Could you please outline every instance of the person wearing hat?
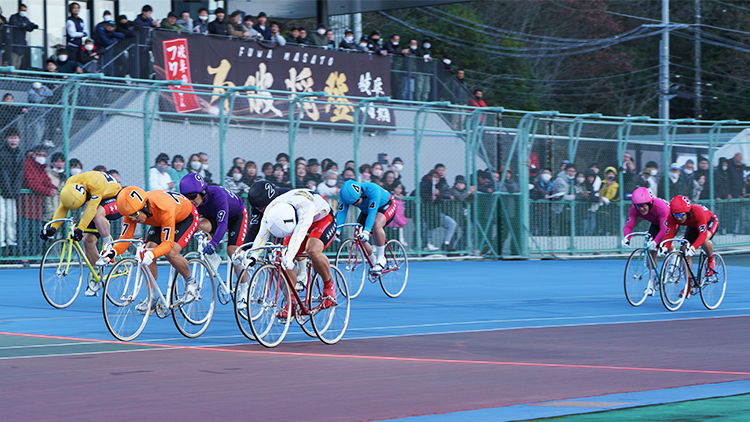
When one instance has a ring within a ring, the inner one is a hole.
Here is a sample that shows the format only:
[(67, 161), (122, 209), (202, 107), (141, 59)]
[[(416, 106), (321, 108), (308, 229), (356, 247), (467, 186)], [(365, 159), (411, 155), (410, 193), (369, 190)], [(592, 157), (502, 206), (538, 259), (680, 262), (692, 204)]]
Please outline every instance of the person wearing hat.
[(109, 10), (105, 10), (102, 16), (103, 20), (97, 24), (92, 32), (94, 34), (102, 27), (105, 22), (112, 20), (114, 20), (112, 14)]
[(299, 41), (300, 28), (297, 26), (293, 26), (290, 31), (290, 34), (285, 38), (287, 42), (297, 44), (301, 43)]
[(159, 22), (152, 18), (153, 8), (147, 4), (142, 7), (142, 13), (137, 16), (132, 23), (143, 28), (152, 28), (150, 27), (158, 28), (161, 26)]
[(68, 5), (68, 7), (70, 14), (66, 22), (66, 46), (70, 54), (70, 59), (74, 61), (79, 61), (78, 54), (82, 47), (84, 38), (88, 35), (85, 30), (85, 22), (79, 17), (80, 6), (77, 2), (73, 2)]
[(267, 25), (267, 16), (265, 12), (259, 12), (257, 19), (257, 23), (253, 24), (251, 28), (259, 33), (263, 40), (272, 40), (272, 34), (271, 30), (270, 25)]
[(357, 46), (357, 50), (363, 52), (369, 52), (370, 50), (370, 41), (368, 37), (364, 35), (360, 38), (360, 40)]
[(344, 37), (340, 43), (339, 48), (343, 50), (359, 50), (355, 41), (353, 31), (350, 29), (346, 29)]
[(19, 212), (21, 232), (18, 237), (21, 255), (34, 255), (42, 253), (41, 243), (38, 236), (44, 224), (45, 198), (57, 196), (58, 190), (47, 175), (46, 168), (48, 147), (39, 143), (29, 151), (23, 164), (23, 176), (22, 189), (28, 189), (32, 192), (20, 196)]
[(97, 49), (93, 39), (87, 39), (84, 44), (79, 53), (80, 61), (82, 68), (86, 70), (86, 72), (91, 73), (96, 72), (98, 69), (97, 65), (99, 57)]
[(58, 50), (57, 57), (57, 73), (83, 73), (83, 71), (80, 63), (76, 61), (69, 60), (69, 51), (65, 48)]
[(327, 31), (327, 27), (324, 23), (320, 23), (317, 27), (316, 33), (309, 35), (313, 45), (322, 47), (326, 47), (328, 44), (328, 40), (325, 35)]
[(605, 178), (599, 191), (599, 195), (603, 200), (604, 204), (609, 204), (610, 201), (619, 201), (619, 183), (616, 181), (618, 173), (614, 166), (609, 166), (605, 168)]
[(100, 49), (103, 50), (109, 47), (114, 44), (118, 41), (125, 38), (125, 34), (115, 31), (115, 27), (116, 25), (114, 21), (108, 21), (103, 23), (102, 27), (99, 30), (95, 35), (95, 46)]
[(224, 8), (216, 8), (214, 14), (215, 12), (216, 19), (208, 24), (208, 28), (209, 34), (228, 36), (227, 21), (225, 18), (226, 14)]
[(320, 184), (323, 180), (322, 176), (320, 173), (320, 166), (318, 160), (315, 158), (311, 158), (307, 163), (307, 172), (308, 178), (315, 180), (316, 184)]
[(161, 22), (161, 29), (164, 29), (178, 31), (183, 31), (183, 28), (177, 24), (178, 17), (174, 12), (170, 11), (166, 17)]
[(381, 55), (387, 55), (387, 51), (381, 48), (380, 43), (380, 35), (379, 31), (375, 30), (370, 34), (368, 47), (370, 51), (376, 54)]
[[(688, 188), (689, 186), (682, 172), (681, 166), (676, 163), (672, 163), (669, 170), (668, 177), (662, 180), (662, 190), (665, 183), (668, 183), (669, 189), (669, 197), (672, 197), (680, 195), (691, 196), (692, 190)], [(667, 192), (663, 190), (662, 192)]]
[(656, 177), (658, 174), (658, 164), (654, 161), (648, 161), (641, 174), (641, 178), (646, 183), (645, 185), (649, 190), (654, 197), (658, 197), (658, 183)]

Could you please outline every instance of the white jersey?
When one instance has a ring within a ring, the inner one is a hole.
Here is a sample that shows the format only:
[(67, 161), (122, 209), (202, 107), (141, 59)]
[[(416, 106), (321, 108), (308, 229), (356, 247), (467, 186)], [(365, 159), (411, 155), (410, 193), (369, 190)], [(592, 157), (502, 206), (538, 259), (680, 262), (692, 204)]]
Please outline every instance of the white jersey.
[[(268, 240), (271, 235), (266, 217), (275, 205), (286, 203), (291, 205), (295, 208), (297, 217), (297, 222), (288, 245), (287, 256), (292, 257), (296, 256), (297, 252), (300, 248), (309, 230), (313, 223), (319, 221), (333, 212), (328, 202), (323, 197), (312, 192), (306, 189), (296, 189), (287, 192), (274, 199), (265, 209), (259, 230), (253, 243), (255, 245), (264, 245)], [(260, 256), (261, 250), (257, 250), (252, 252), (251, 256), (257, 259)]]

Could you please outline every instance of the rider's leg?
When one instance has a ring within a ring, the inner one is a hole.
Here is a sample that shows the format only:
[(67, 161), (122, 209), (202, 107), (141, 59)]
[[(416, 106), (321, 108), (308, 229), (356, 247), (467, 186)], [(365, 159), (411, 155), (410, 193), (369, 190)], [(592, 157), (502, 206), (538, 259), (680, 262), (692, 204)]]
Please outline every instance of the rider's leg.
[(98, 253), (96, 244), (98, 239), (97, 236), (91, 233), (84, 233), (82, 241), (83, 245), (84, 252), (89, 262), (93, 265), (98, 259)]
[[(156, 259), (155, 258), (148, 268), (156, 281), (158, 278), (158, 268), (156, 263)], [(146, 250), (151, 250), (155, 248), (158, 244), (154, 242), (147, 242), (145, 246)]]
[(385, 250), (386, 238), (385, 234), (384, 227), (387, 221), (385, 215), (379, 212), (376, 216), (374, 225), (371, 232), (377, 253), (376, 256), (376, 265), (379, 264), (384, 268), (386, 263)]
[[(174, 243), (172, 250), (167, 253), (165, 257), (175, 270), (188, 282), (191, 277), (189, 266), (187, 260), (181, 254), (182, 247), (178, 243)], [(155, 259), (151, 267), (156, 267)]]
[(306, 249), (309, 258), (317, 274), (319, 274), (322, 278), (327, 287), (331, 281), (331, 277), (330, 262), (323, 252), (325, 246), (321, 240), (317, 238), (309, 238), (306, 245)]
[(206, 218), (202, 218), (199, 223), (199, 230), (203, 231), (207, 236), (208, 240), (212, 239), (211, 233), (212, 229), (212, 225), (210, 221)]
[[(100, 236), (106, 242), (108, 242), (110, 237), (110, 224), (106, 217), (106, 213), (103, 207), (99, 206), (92, 221), (95, 225)], [(98, 260), (98, 252), (96, 244), (98, 239), (96, 235), (84, 232), (83, 241), (83, 247), (87, 258), (92, 265)]]

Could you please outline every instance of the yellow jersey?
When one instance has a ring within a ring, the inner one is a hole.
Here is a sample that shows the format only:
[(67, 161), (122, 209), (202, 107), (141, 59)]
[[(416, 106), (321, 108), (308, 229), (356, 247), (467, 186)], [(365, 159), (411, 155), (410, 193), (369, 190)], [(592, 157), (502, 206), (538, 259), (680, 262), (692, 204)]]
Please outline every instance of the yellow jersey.
[[(70, 210), (66, 205), (71, 204), (81, 204), (87, 201), (88, 202), (79, 222), (77, 227), (84, 230), (88, 227), (95, 216), (97, 208), (103, 200), (115, 198), (121, 189), (121, 185), (110, 175), (104, 172), (92, 171), (88, 171), (69, 177), (60, 193), (60, 204), (54, 214), (53, 219), (58, 219), (65, 218)], [(56, 229), (61, 225), (61, 221), (53, 224)]]

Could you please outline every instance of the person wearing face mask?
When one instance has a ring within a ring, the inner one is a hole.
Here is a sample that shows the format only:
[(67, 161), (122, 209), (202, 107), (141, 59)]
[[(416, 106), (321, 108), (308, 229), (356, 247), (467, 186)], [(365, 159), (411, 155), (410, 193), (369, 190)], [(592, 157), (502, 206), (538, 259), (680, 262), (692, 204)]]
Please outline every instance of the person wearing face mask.
[(209, 30), (208, 26), (209, 24), (208, 20), (209, 16), (208, 10), (203, 7), (198, 10), (198, 20), (193, 22), (193, 33), (199, 33), (205, 35), (209, 34)]
[[(66, 180), (65, 169), (65, 155), (61, 152), (56, 152), (51, 156), (49, 165), (46, 170), (48, 176), (52, 182), (58, 189), (58, 194), (65, 184)], [(45, 198), (45, 220), (51, 220), (55, 210), (60, 204), (59, 196), (52, 197)]]
[(376, 30), (371, 32), (369, 39), (368, 47), (369, 51), (379, 55), (388, 55), (387, 51), (383, 50), (380, 45), (380, 32)]
[(58, 195), (58, 188), (52, 182), (47, 174), (47, 147), (43, 145), (37, 145), (29, 151), (23, 165), (23, 178), (22, 189), (29, 189), (31, 193), (22, 194), (19, 209), (21, 219), (20, 223), (21, 231), (19, 235), (21, 255), (36, 255), (42, 252), (40, 239), (37, 235), (41, 230), (45, 221), (45, 199)]
[[(545, 203), (532, 203), (530, 216), (532, 220), (530, 227), (532, 234), (539, 236), (548, 236), (550, 224), (549, 204)], [(551, 198), (553, 184), (552, 181), (552, 170), (549, 168), (544, 168), (539, 176), (533, 182), (533, 186), (529, 193), (530, 200), (547, 200)]]
[(529, 194), (530, 198), (536, 200), (545, 199), (549, 199), (551, 195), (552, 189), (552, 174), (551, 169), (545, 168), (540, 176), (534, 180), (532, 189)]
[(93, 31), (94, 34), (102, 27), (105, 22), (112, 20), (114, 20), (112, 14), (109, 10), (105, 10), (102, 16), (103, 16), (103, 20), (96, 25)]
[(335, 208), (334, 203), (337, 207), (337, 201), (330, 199), (330, 197), (339, 195), (340, 189), (337, 185), (338, 181), (338, 173), (332, 170), (328, 170), (325, 174), (325, 178), (322, 182), (318, 184), (317, 189), (317, 193), (325, 197), (329, 198), (329, 203), (333, 207)]
[(370, 52), (370, 42), (368, 37), (363, 35), (360, 39), (357, 45), (357, 50), (361, 52)]
[(416, 83), (416, 76), (412, 72), (418, 71), (420, 65), (417, 58), (418, 52), (418, 41), (412, 37), (408, 42), (408, 47), (401, 52), (405, 58), (404, 61), (404, 67), (407, 72), (401, 76), (401, 95), (400, 99), (411, 101), (415, 99), (414, 95)]
[(164, 153), (160, 153), (155, 160), (155, 166), (149, 169), (149, 190), (174, 190), (175, 186), (175, 183), (169, 174), (169, 156)]
[(609, 166), (605, 168), (605, 178), (599, 191), (599, 195), (602, 199), (605, 205), (609, 204), (612, 201), (619, 201), (619, 185), (617, 181), (617, 170), (613, 166)]
[(327, 27), (324, 23), (320, 23), (317, 27), (316, 32), (308, 36), (314, 46), (324, 47), (328, 45), (328, 41), (325, 35), (327, 31)]
[(249, 185), (246, 184), (243, 180), (243, 173), (241, 167), (234, 165), (229, 171), (225, 180), (225, 185), (226, 189), (238, 196), (242, 196), (242, 195), (247, 193), (249, 189)]
[(74, 73), (83, 73), (82, 65), (79, 62), (70, 60), (69, 53), (67, 49), (59, 49), (57, 56), (57, 68), (56, 72), (59, 73), (73, 74)]
[(683, 176), (689, 188), (692, 189), (695, 173), (694, 174), (695, 168), (694, 162), (692, 159), (688, 159), (683, 166), (682, 170)]
[(427, 38), (422, 41), (421, 46), (416, 55), (419, 57), (417, 70), (423, 74), (416, 75), (415, 100), (425, 102), (429, 100), (430, 93), (431, 89), (430, 85), (431, 74), (434, 73), (433, 66), (433, 59), (431, 56), (431, 40)]
[(456, 221), (448, 215), (444, 214), (441, 205), (442, 201), (449, 201), (454, 199), (450, 193), (450, 188), (444, 180), (441, 182), (441, 177), (437, 169), (432, 169), (429, 173), (422, 178), (419, 185), (419, 192), (422, 204), (420, 216), (424, 222), (424, 241), (426, 245), (426, 250), (430, 252), (439, 251), (441, 248), (434, 245), (435, 241), (435, 230), (441, 227), (445, 229), (445, 236), (442, 248), (444, 251), (451, 251), (455, 249), (450, 245), (457, 226)]
[(354, 35), (353, 31), (350, 29), (346, 29), (344, 37), (340, 43), (339, 48), (343, 50), (358, 50), (357, 43), (355, 42)]
[(17, 69), (25, 69), (27, 66), (28, 59), (24, 60), (27, 52), (26, 32), (31, 32), (38, 28), (38, 26), (30, 21), (27, 16), (27, 7), (25, 4), (21, 3), (18, 8), (18, 13), (11, 15), (9, 23), (12, 27), (12, 42), (13, 46), (12, 53), (12, 65)]
[(400, 40), (400, 35), (394, 33), (384, 45), (384, 49), (391, 55), (397, 56), (401, 56), (408, 52), (408, 49), (405, 49), (399, 46)]
[(720, 201), (726, 199), (733, 199), (730, 190), (730, 182), (729, 165), (728, 160), (724, 157), (719, 157), (719, 165), (714, 172), (714, 192), (715, 200)]
[(99, 59), (98, 50), (95, 45), (93, 40), (87, 39), (84, 44), (79, 53), (79, 57), (81, 61), (82, 69), (89, 73), (95, 73), (98, 69), (98, 61)]
[(81, 161), (75, 158), (71, 158), (69, 162), (70, 175), (73, 176), (82, 173), (82, 165)]
[(383, 167), (381, 163), (380, 162), (376, 162), (371, 165), (370, 174), (371, 172), (371, 181), (382, 185)]
[(653, 161), (648, 161), (641, 175), (643, 182), (639, 185), (644, 185), (647, 187), (654, 197), (657, 197), (659, 193), (659, 184), (656, 177), (658, 174), (658, 165)]
[[(668, 177), (662, 180), (662, 185), (660, 189), (664, 188), (664, 184), (668, 182), (669, 190), (669, 196), (690, 195), (689, 186), (682, 172), (682, 168), (676, 163), (672, 163), (668, 173)], [(665, 189), (661, 191), (666, 193)]]
[(5, 255), (17, 255), (17, 204), (23, 180), (22, 172), (18, 171), (23, 165), (23, 157), (21, 153), (19, 132), (14, 126), (5, 131), (3, 144), (0, 148), (0, 158), (3, 164), (0, 168), (0, 247), (4, 248)]

